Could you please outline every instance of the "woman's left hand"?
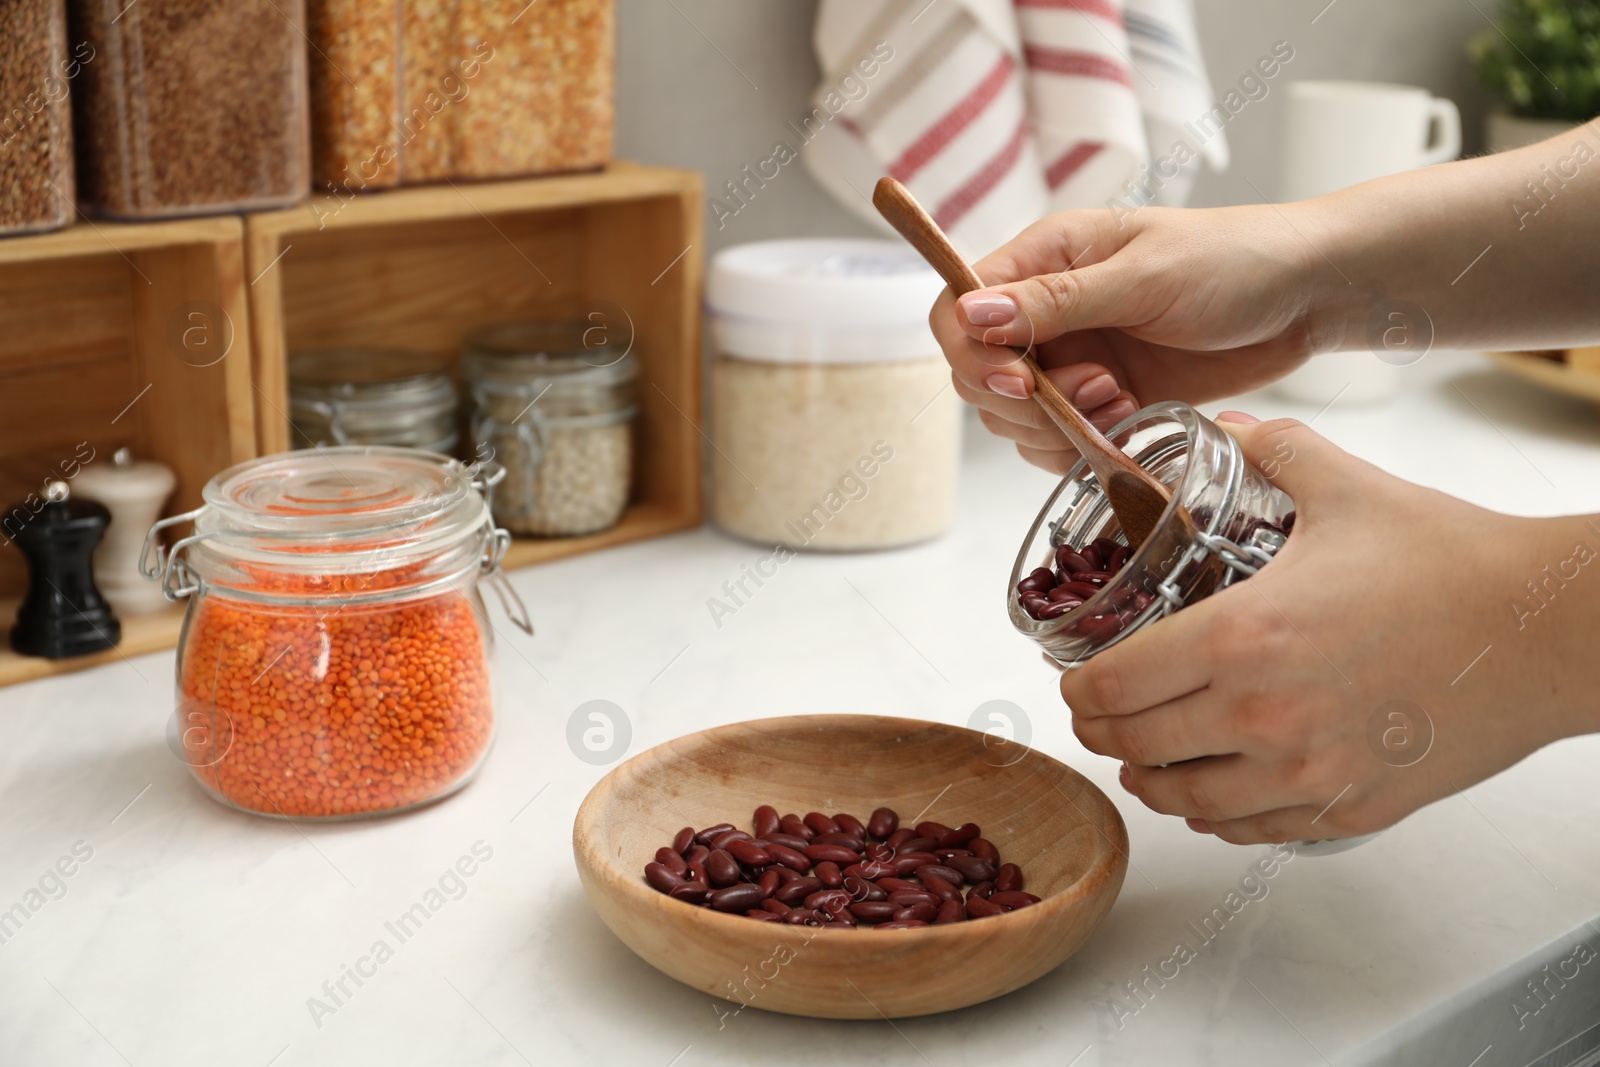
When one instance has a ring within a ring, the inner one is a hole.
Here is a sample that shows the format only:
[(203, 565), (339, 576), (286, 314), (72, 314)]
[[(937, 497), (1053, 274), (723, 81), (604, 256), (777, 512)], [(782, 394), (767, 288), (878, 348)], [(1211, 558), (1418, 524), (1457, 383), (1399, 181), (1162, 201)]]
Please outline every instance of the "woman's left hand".
[[(1417, 809), (1496, 773), (1552, 740), (1593, 728), (1594, 660), (1564, 636), (1574, 620), (1521, 616), (1513, 604), (1530, 597), (1525, 583), (1574, 555), (1581, 519), (1512, 519), (1395, 478), (1334, 447), (1300, 423), (1235, 417), (1225, 424), (1249, 459), (1297, 502), (1295, 532), (1263, 571), (1138, 633), (1061, 677), (1078, 738), (1092, 751), (1125, 761), (1121, 783), (1153, 810), (1187, 818), (1191, 827), (1238, 844), (1346, 837), (1385, 828)], [(1553, 599), (1544, 612), (1593, 612), (1594, 591), (1576, 590)]]

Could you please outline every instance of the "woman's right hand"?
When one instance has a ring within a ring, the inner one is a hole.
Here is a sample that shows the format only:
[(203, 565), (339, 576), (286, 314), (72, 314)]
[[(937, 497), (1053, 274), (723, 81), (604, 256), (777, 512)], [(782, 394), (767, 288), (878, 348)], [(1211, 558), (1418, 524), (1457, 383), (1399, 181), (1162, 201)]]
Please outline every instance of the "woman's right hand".
[(1109, 210), (1068, 211), (1040, 221), (974, 267), (989, 286), (955, 300), (947, 289), (929, 315), (932, 328), (951, 365), (955, 390), (976, 406), (989, 430), (1015, 441), (1025, 460), (1063, 475), (1079, 457), (1031, 396), (1034, 384), (1011, 347), (1036, 343), (1039, 362), (1054, 383), (1102, 430), (1129, 416), (1140, 405), (1171, 398), (1194, 403), (1239, 394), (1279, 378), (1333, 339), (1313, 336), (1313, 291), (1332, 271), (1284, 212), (1304, 210), (1304, 204), (1197, 210), (1145, 208), (1119, 219)]

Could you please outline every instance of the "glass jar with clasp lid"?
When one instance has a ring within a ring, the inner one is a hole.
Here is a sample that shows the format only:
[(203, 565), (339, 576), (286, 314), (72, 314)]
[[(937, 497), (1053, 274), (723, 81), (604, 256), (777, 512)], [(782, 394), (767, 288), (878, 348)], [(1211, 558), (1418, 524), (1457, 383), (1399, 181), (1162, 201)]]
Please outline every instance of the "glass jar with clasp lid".
[(461, 362), (462, 381), (469, 397), (471, 435), (480, 454), (492, 455), (506, 473), (492, 496), (495, 519), (514, 533), (541, 536), (570, 536), (597, 532), (615, 524), (628, 504), (633, 470), (633, 420), (638, 411), (636, 384), (638, 366), (629, 346), (607, 342), (604, 330), (580, 320), (532, 320), (489, 325), (469, 332)]
[(375, 348), (332, 348), (298, 351), (289, 360), (290, 422), (296, 448), (353, 445), (377, 445), (413, 448), (446, 454), (454, 453), (459, 438), (457, 394), (445, 362), (423, 352)]
[[(480, 579), (494, 589), (514, 622), (531, 634), (527, 614), (498, 567), (511, 538), (493, 524), (484, 496), (493, 474), (440, 455), (383, 447), (336, 447), (270, 455), (226, 469), (205, 485), (201, 508), (155, 523), (145, 543), (140, 570), (172, 599), (189, 599), (178, 650), (176, 703), (168, 741), (209, 795), (232, 807), (268, 816), (343, 819), (404, 810), (447, 796), (472, 779), (491, 745), (495, 719), (489, 668), (495, 629), (477, 591)], [(190, 521), (193, 532), (162, 552), (158, 539), (162, 529)]]
[[(1103, 491), (1085, 462), (1080, 459), (1052, 493), (1029, 530), (1011, 572), (1007, 593), (1008, 612), (1014, 628), (1039, 644), (1061, 667), (1072, 670), (1139, 630), (1234, 583), (1255, 575), (1287, 541), (1294, 527), (1294, 502), (1248, 461), (1234, 438), (1187, 404), (1166, 401), (1146, 407), (1115, 426), (1106, 437), (1172, 490), (1173, 498), (1147, 541), (1131, 550)], [(1294, 842), (1297, 854), (1318, 855), (1343, 851), (1371, 838)], [(1042, 599), (1038, 593), (1047, 580), (1055, 583)], [(1039, 571), (1054, 571), (1048, 580)]]

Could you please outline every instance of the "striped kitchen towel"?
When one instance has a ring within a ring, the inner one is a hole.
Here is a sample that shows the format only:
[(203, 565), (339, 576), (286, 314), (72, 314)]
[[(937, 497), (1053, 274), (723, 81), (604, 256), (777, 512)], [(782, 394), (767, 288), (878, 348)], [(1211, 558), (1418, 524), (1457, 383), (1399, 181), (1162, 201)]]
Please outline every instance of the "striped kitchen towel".
[[(1182, 202), (1196, 167), (1157, 169), (1185, 122), (1207, 112), (1213, 99), (1198, 50), (1190, 0), (821, 0), (814, 41), (824, 76), (813, 103), (839, 119), (805, 153), (810, 172), (842, 202), (878, 224), (869, 196), (877, 177), (888, 173), (907, 185), (968, 257), (979, 258), (1049, 212), (1111, 203)], [(1221, 132), (1194, 151), (1220, 170), (1228, 160)]]

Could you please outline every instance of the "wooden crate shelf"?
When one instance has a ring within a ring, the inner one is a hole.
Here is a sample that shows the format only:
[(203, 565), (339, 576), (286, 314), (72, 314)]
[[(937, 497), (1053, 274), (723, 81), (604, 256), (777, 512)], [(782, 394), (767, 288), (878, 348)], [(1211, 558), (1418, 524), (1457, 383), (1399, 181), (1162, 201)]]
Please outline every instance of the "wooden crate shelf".
[(247, 217), (245, 245), (250, 288), (260, 450), (265, 454), (290, 446), (286, 365), (288, 353), (303, 348), (350, 345), (419, 349), (455, 361), (465, 332), (475, 325), (512, 318), (575, 314), (603, 303), (624, 310), (634, 329), (634, 353), (640, 362), (640, 413), (636, 423), (635, 472), (630, 505), (617, 527), (580, 538), (516, 539), (505, 564), (517, 567), (692, 527), (701, 517), (699, 326), (701, 180), (696, 173), (620, 163), (594, 173), (513, 181), (410, 188), (344, 201), (331, 200)]
[[(106, 464), (119, 446), (170, 466), (178, 478), (169, 511), (197, 506), (203, 485), (215, 471), (253, 456), (257, 450), (241, 221), (234, 216), (143, 224), (81, 223), (60, 232), (0, 240), (0, 506), (7, 508), (43, 491), (44, 482), (74, 471), (73, 459)], [(9, 629), (26, 582), (24, 562), (6, 532), (0, 546), (0, 685), (171, 646), (178, 632), (176, 613), (125, 620), (121, 650), (58, 662), (18, 656), (9, 650)]]

